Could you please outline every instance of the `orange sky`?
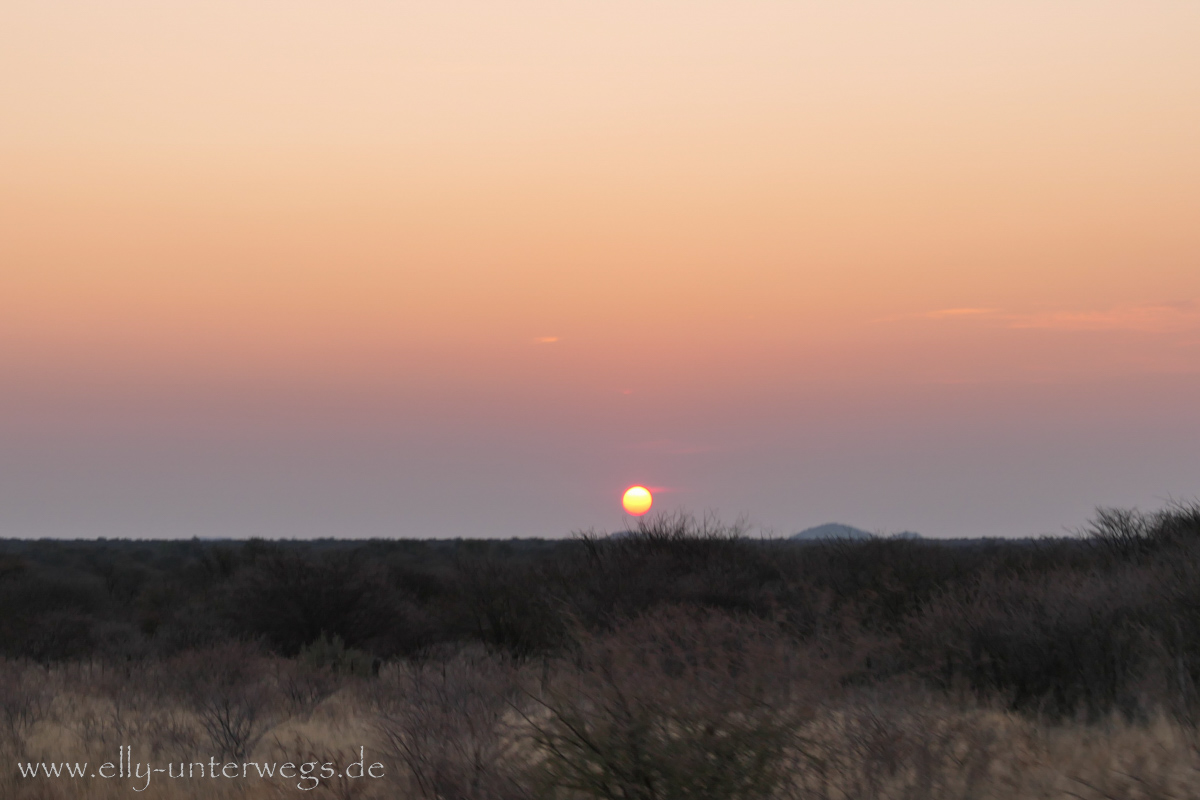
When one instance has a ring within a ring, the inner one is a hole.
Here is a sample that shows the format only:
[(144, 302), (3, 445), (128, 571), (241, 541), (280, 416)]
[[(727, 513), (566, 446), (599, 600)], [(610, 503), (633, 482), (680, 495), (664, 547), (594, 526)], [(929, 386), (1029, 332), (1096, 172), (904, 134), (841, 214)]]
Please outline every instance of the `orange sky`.
[(1154, 504), (1200, 485), (1200, 194), (1200, 5), (1182, 2), (665, 3), (71, 2), (9, 0), (0, 9), (0, 387), (0, 535), (315, 535), (330, 524), (346, 535), (561, 535), (574, 528), (620, 526), (619, 493), (632, 482), (672, 488), (655, 507), (717, 508), (781, 532), (834, 519), (875, 529), (917, 528), (931, 535), (1041, 533), (1080, 523), (1094, 504)]

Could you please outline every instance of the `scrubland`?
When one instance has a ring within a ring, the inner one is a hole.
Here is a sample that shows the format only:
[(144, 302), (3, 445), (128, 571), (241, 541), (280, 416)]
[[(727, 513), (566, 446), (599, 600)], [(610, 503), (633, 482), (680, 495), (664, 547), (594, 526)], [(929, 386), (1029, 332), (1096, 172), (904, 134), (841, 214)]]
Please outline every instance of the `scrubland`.
[[(0, 565), (0, 754), (0, 798), (127, 798), (144, 780), (22, 776), (17, 764), (115, 762), (123, 745), (140, 764), (313, 764), (318, 780), (249, 777), (151, 778), (144, 795), (170, 798), (281, 797), (496, 799), (859, 798), (1200, 798), (1200, 508), (1180, 505), (1155, 514), (1103, 511), (1076, 537), (1010, 542), (873, 541), (801, 543), (754, 540), (731, 526), (663, 516), (616, 539), (585, 535), (563, 543), (185, 543), (3, 543)], [(361, 751), (381, 778), (342, 776)]]

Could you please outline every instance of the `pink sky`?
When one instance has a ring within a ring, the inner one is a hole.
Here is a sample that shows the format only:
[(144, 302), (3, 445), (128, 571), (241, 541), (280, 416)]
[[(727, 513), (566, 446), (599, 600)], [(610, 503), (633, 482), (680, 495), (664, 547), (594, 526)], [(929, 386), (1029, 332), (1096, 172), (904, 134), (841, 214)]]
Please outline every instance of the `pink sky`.
[(739, 516), (780, 535), (832, 519), (879, 531), (916, 530), (930, 536), (1052, 534), (1083, 523), (1096, 505), (1151, 506), (1200, 494), (1200, 5), (1180, 2), (683, 3), (71, 2), (10, 0), (0, 14), (0, 536), (548, 536), (625, 526), (619, 496), (634, 482), (662, 488), (654, 507)]

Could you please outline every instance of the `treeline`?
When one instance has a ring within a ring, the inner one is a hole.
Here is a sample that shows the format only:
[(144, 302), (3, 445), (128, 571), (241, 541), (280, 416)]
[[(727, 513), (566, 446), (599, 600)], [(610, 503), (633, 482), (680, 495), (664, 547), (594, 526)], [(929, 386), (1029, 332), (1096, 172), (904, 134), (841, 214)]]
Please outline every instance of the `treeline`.
[(453, 541), (0, 541), (0, 655), (46, 663), (164, 659), (237, 641), (286, 658), (334, 645), (362, 661), (416, 660), (470, 643), (526, 662), (574, 652), (587, 637), (608, 635), (657, 613), (693, 610), (753, 621), (836, 656), (844, 666), (842, 681), (859, 685), (909, 677), (940, 689), (1002, 696), (1013, 708), (1052, 715), (1124, 713), (1132, 717), (1159, 706), (1194, 721), (1200, 683), (1200, 504), (1152, 513), (1101, 511), (1080, 537), (1013, 541), (867, 540), (806, 543), (748, 538), (735, 528), (678, 517), (658, 517), (630, 534), (614, 537), (584, 535), (567, 540)]

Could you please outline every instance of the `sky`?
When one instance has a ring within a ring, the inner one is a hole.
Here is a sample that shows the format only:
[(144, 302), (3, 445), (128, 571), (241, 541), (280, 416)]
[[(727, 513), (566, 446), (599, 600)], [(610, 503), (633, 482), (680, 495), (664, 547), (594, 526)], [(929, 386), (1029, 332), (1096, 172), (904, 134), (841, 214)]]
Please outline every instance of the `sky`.
[(1200, 496), (1200, 3), (1171, 1), (841, 2), (418, 2), (7, 0), (0, 6), (0, 537), (551, 537), (628, 527), (619, 497), (633, 483), (653, 489), (656, 511), (710, 514), (772, 536), (835, 520), (882, 533), (910, 530), (934, 537), (1058, 535), (1080, 528), (1099, 506), (1155, 508)]

